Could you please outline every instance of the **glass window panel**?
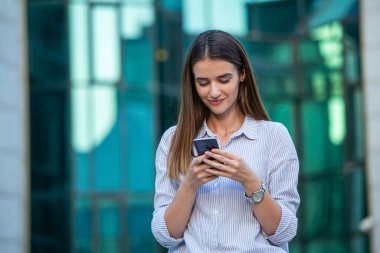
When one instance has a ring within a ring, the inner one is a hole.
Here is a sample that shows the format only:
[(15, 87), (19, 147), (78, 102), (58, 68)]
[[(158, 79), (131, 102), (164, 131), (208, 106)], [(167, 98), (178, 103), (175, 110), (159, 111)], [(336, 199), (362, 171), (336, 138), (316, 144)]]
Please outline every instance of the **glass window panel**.
[(353, 50), (349, 48), (346, 50), (345, 65), (345, 76), (348, 82), (350, 82), (352, 84), (359, 82), (360, 75), (359, 71), (360, 69), (359, 67), (360, 57), (358, 54), (357, 50)]
[(52, 189), (44, 191), (38, 191), (36, 190), (32, 191), (31, 219), (32, 221), (31, 227), (32, 237), (31, 243), (33, 252), (52, 252), (63, 253), (68, 251), (69, 242), (69, 204), (68, 193), (59, 188), (54, 192)]
[(93, 44), (94, 68), (94, 77), (96, 81), (107, 82), (115, 82), (119, 80), (121, 71), (120, 68), (120, 46), (118, 18), (118, 11), (113, 5), (96, 5), (92, 10), (93, 25), (92, 30), (93, 36), (92, 40)]
[(247, 21), (246, 0), (237, 0), (233, 1), (225, 0), (211, 1), (191, 0), (182, 0), (183, 10), (183, 29), (186, 34), (197, 34), (208, 29), (221, 29), (237, 36), (245, 36), (248, 30)]
[(367, 253), (371, 251), (369, 251), (368, 238), (363, 234), (358, 234), (351, 238), (350, 237), (349, 243), (351, 252), (358, 253)]
[(295, 141), (295, 134), (294, 130), (295, 130), (293, 118), (294, 118), (294, 104), (290, 101), (283, 100), (271, 105), (269, 108), (270, 108), (268, 112), (271, 118), (271, 120), (283, 123), (287, 128), (294, 141)]
[(124, 57), (123, 76), (126, 81), (128, 86), (139, 86), (149, 88), (147, 87), (152, 86), (153, 80), (153, 67), (154, 61), (152, 58), (153, 54), (153, 43), (149, 40), (147, 36), (146, 36), (133, 40), (126, 40), (123, 42), (124, 50)]
[(120, 159), (119, 144), (120, 136), (118, 124), (117, 93), (115, 87), (107, 86), (90, 86), (87, 88), (80, 88), (72, 89), (72, 136), (72, 144), (74, 155), (74, 165), (75, 185), (77, 189), (84, 190), (95, 186), (98, 190), (103, 189), (117, 189), (120, 185)]
[(181, 11), (182, 3), (180, 0), (160, 0), (156, 2), (160, 5), (160, 7), (167, 9), (165, 10), (168, 10), (174, 12), (179, 12)]
[(116, 253), (120, 252), (119, 249), (120, 227), (120, 209), (117, 203), (109, 201), (101, 201), (98, 206), (99, 212), (99, 228), (100, 234), (99, 247), (100, 245), (99, 251), (106, 253)]
[(293, 241), (289, 244), (289, 252), (294, 253), (302, 253), (301, 248), (301, 246), (299, 245), (300, 244)]
[(28, 31), (28, 40), (30, 48), (28, 51), (29, 63), (28, 67), (30, 78), (30, 86), (57, 87), (63, 87), (67, 86), (68, 74), (69, 72), (68, 55), (67, 51), (68, 43), (67, 27), (65, 22), (66, 12), (64, 3), (56, 3), (54, 4), (29, 4), (27, 9), (28, 13), (28, 20), (29, 24)]
[(148, 204), (131, 204), (128, 210), (128, 218), (127, 222), (128, 228), (128, 236), (130, 244), (129, 249), (130, 252), (154, 252), (155, 243), (155, 239), (151, 235), (151, 219), (153, 210), (152, 205), (147, 203)]
[(344, 206), (344, 195), (343, 178), (337, 174), (327, 174), (329, 173), (316, 176), (305, 177), (307, 181), (303, 183), (303, 213), (307, 215), (304, 216), (302, 221), (304, 234), (301, 236), (311, 239), (335, 238), (343, 237), (346, 230), (345, 224), (346, 214)]
[(90, 113), (91, 99), (90, 89), (86, 88), (76, 88), (71, 90), (71, 121), (72, 135), (71, 142), (73, 154), (73, 168), (74, 182), (73, 186), (78, 190), (87, 190), (90, 186), (90, 175), (94, 172), (89, 167), (91, 163), (91, 151), (94, 143), (91, 125)]
[[(292, 44), (289, 42), (285, 42), (279, 41), (277, 42), (255, 41), (251, 43), (247, 49), (249, 55), (253, 55), (252, 62), (254, 66), (262, 66), (263, 70), (268, 70), (269, 74), (279, 74), (279, 70), (284, 70), (282, 69), (287, 66), (290, 68), (285, 70), (292, 70), (293, 66), (291, 65), (293, 61), (292, 48)], [(265, 72), (258, 71), (258, 73), (265, 74)], [(288, 71), (284, 72), (288, 74)]]
[(87, 253), (91, 252), (91, 238), (93, 234), (92, 218), (90, 206), (89, 201), (85, 199), (79, 199), (75, 201), (75, 229), (74, 234), (75, 232), (74, 244), (75, 252)]
[(348, 246), (347, 242), (344, 240), (338, 240), (334, 238), (335, 239), (318, 240), (320, 241), (315, 240), (311, 242), (308, 246), (307, 252), (310, 253), (319, 253), (328, 252), (341, 253), (345, 253), (350, 252)]
[[(350, 232), (353, 234), (358, 233), (359, 224), (361, 220), (365, 218), (366, 214), (366, 205), (358, 205), (357, 203), (360, 199), (364, 204), (366, 201), (365, 185), (364, 168), (360, 166), (352, 168), (347, 168), (351, 170), (346, 176), (345, 185), (346, 186), (345, 191), (347, 202), (346, 206), (349, 214), (350, 228)], [(350, 201), (355, 199), (356, 201)]]
[(301, 40), (299, 43), (299, 59), (302, 64), (320, 64), (323, 60), (321, 56), (319, 44), (319, 41), (315, 40)]
[(331, 122), (329, 122), (328, 109), (328, 104), (325, 102), (307, 101), (302, 104), (301, 112), (302, 124), (301, 126), (302, 130), (303, 150), (301, 158), (303, 162), (303, 171), (306, 173), (310, 173), (328, 170), (335, 170), (341, 166), (343, 157), (343, 145), (333, 145), (333, 144), (329, 136), (329, 128), (327, 128)]
[(348, 97), (348, 104), (352, 104), (353, 108), (354, 117), (351, 119), (355, 122), (350, 121), (348, 124), (354, 129), (354, 132), (351, 132), (351, 138), (353, 138), (353, 144), (349, 146), (350, 150), (349, 153), (353, 154), (353, 160), (363, 160), (364, 158), (365, 147), (364, 146), (365, 142), (364, 137), (365, 130), (363, 125), (365, 121), (364, 118), (362, 106), (364, 105), (362, 90), (358, 87), (352, 91), (352, 93), (349, 92)]
[(126, 94), (126, 98), (124, 103), (127, 123), (127, 129), (126, 136), (127, 144), (125, 160), (127, 171), (128, 189), (132, 191), (138, 191), (149, 192), (153, 191), (154, 185), (154, 177), (155, 133), (154, 124), (155, 120), (154, 107), (152, 95), (150, 93), (139, 91), (130, 91)]
[(72, 85), (77, 86), (87, 85), (90, 79), (89, 66), (90, 68), (89, 47), (90, 40), (89, 42), (88, 6), (85, 2), (79, 3), (73, 3), (69, 5), (69, 16), (70, 50), (70, 77), (73, 82)]
[(92, 127), (94, 131), (94, 136), (96, 143), (94, 151), (95, 188), (98, 190), (120, 190), (122, 177), (120, 162), (120, 123), (118, 117), (118, 97), (116, 87), (106, 86), (94, 86), (92, 90), (92, 122)]
[[(153, 5), (151, 4), (152, 0), (142, 2), (138, 1), (125, 4), (122, 8), (122, 37), (125, 39), (137, 39), (144, 36), (144, 34), (148, 28), (154, 25), (155, 18)], [(141, 58), (147, 59), (141, 56), (134, 59), (138, 59)]]
[(247, 4), (249, 15), (248, 22), (250, 30), (254, 30), (261, 34), (280, 34), (284, 35), (294, 33), (296, 29), (298, 21), (297, 5), (298, 5), (297, 1), (254, 1), (248, 4)]
[(278, 76), (274, 73), (271, 75), (265, 75), (259, 74), (256, 76), (257, 84), (260, 90), (261, 95), (269, 100), (274, 101), (281, 99), (287, 99), (295, 97), (297, 91), (295, 82), (294, 78), (289, 75), (283, 76)]

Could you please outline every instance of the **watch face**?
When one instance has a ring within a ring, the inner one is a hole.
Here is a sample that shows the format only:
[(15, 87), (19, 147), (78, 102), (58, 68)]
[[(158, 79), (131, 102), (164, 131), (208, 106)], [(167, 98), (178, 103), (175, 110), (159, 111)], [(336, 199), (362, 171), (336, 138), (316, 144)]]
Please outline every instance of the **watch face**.
[(260, 192), (255, 193), (252, 197), (252, 200), (255, 202), (260, 202), (262, 200), (263, 196), (264, 193), (260, 191)]

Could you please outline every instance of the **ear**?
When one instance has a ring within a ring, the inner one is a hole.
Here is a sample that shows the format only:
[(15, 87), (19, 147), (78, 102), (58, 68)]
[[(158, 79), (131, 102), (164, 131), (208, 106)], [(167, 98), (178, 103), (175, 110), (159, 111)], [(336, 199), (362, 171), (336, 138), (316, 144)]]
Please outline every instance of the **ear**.
[(240, 76), (240, 82), (241, 82), (245, 81), (246, 77), (246, 72), (244, 68), (243, 68), (241, 73)]

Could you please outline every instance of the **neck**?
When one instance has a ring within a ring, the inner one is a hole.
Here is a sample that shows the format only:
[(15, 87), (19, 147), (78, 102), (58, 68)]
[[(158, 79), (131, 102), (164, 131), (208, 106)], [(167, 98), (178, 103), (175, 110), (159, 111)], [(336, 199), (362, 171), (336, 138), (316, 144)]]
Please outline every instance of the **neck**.
[(230, 114), (229, 116), (223, 117), (218, 117), (214, 115), (210, 115), (208, 119), (207, 118), (207, 123), (210, 130), (216, 134), (221, 140), (226, 140), (233, 133), (240, 129), (244, 121), (245, 117), (243, 113), (239, 111), (238, 113)]

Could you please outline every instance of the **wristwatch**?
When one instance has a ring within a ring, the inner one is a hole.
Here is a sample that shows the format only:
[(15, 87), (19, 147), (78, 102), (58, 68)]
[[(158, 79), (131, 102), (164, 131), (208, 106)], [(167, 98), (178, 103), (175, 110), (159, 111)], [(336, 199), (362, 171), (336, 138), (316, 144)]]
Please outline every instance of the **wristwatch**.
[(262, 181), (261, 186), (258, 191), (254, 192), (251, 196), (247, 196), (245, 192), (245, 195), (246, 199), (252, 204), (256, 204), (261, 202), (263, 198), (264, 194), (266, 190), (266, 188), (263, 182)]

